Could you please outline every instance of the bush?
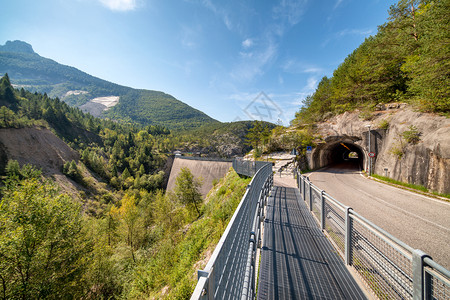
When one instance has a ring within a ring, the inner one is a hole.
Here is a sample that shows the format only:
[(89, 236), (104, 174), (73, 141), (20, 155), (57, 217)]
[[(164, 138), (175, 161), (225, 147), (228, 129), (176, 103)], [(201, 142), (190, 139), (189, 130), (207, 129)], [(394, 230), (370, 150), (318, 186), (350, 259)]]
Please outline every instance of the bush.
[(397, 157), (397, 159), (401, 160), (404, 154), (404, 151), (402, 145), (399, 143), (398, 143), (391, 147), (392, 148), (388, 151), (392, 154)]
[(389, 125), (390, 125), (388, 120), (384, 119), (383, 120), (382, 119), (378, 125), (379, 129), (387, 130), (389, 129)]
[(402, 132), (402, 136), (408, 143), (412, 144), (416, 144), (420, 141), (420, 137), (421, 133), (418, 130), (414, 125), (408, 126), (409, 130)]

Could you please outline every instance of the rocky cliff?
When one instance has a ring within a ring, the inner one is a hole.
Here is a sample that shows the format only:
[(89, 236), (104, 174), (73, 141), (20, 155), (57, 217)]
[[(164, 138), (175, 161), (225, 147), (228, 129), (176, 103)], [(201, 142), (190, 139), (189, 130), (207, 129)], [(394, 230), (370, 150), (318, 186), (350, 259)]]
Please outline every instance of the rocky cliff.
[[(324, 142), (314, 150), (321, 152), (330, 141), (343, 140), (354, 144), (361, 149), (364, 156), (363, 165), (367, 167), (367, 156), (368, 152), (375, 152), (372, 169), (374, 173), (405, 182), (422, 185), (431, 190), (443, 193), (450, 193), (450, 118), (432, 114), (417, 112), (403, 105), (378, 106), (378, 111), (370, 113), (357, 111), (336, 116), (327, 121), (317, 125), (317, 129)], [(370, 125), (371, 146), (369, 151), (368, 146), (369, 129), (368, 125)], [(324, 165), (317, 161), (315, 167), (320, 167)], [(316, 152), (315, 156), (320, 157)]]

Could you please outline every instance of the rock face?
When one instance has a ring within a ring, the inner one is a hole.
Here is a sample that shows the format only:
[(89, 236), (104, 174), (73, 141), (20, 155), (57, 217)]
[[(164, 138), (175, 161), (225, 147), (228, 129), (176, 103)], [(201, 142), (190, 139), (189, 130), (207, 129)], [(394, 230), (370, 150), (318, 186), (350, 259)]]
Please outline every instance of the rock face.
[[(321, 144), (313, 151), (311, 164), (315, 168), (321, 167), (332, 162), (327, 158), (326, 152), (332, 152), (334, 144), (344, 141), (347, 145), (353, 144), (356, 149), (361, 149), (363, 156), (362, 162), (364, 170), (368, 168), (367, 152), (374, 152), (376, 156), (373, 160), (372, 169), (373, 173), (389, 177), (399, 181), (422, 185), (434, 191), (442, 193), (450, 193), (450, 119), (433, 114), (416, 112), (401, 105), (385, 110), (374, 112), (372, 116), (363, 115), (366, 119), (359, 118), (359, 112), (346, 113), (332, 118), (326, 122), (320, 123), (317, 128), (325, 142)], [(418, 142), (410, 142), (405, 132), (409, 132), (419, 137)], [(370, 127), (371, 146), (369, 151), (368, 146), (369, 129), (368, 124)]]

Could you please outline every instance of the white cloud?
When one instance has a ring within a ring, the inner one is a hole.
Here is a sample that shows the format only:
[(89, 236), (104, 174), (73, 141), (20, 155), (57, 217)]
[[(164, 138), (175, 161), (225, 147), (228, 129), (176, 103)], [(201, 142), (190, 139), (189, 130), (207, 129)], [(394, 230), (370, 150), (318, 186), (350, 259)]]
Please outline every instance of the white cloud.
[(317, 74), (324, 73), (324, 69), (321, 68), (316, 66), (309, 63), (305, 63), (294, 59), (289, 59), (280, 67), (282, 68), (284, 72), (297, 74), (302, 73), (306, 73)]
[(336, 9), (342, 4), (343, 0), (337, 0), (335, 4), (333, 9)]
[(370, 35), (373, 34), (374, 30), (370, 29), (345, 29), (338, 32), (337, 32), (331, 37), (325, 40), (320, 46), (324, 47), (333, 40), (339, 40), (344, 37), (349, 36), (365, 36), (365, 37)]
[(242, 46), (245, 48), (247, 48), (251, 47), (254, 43), (252, 39), (248, 38), (246, 39), (242, 42)]
[(220, 17), (223, 21), (226, 27), (231, 31), (233, 26), (228, 13), (225, 9), (220, 8), (213, 4), (211, 0), (202, 0), (202, 5), (212, 11), (215, 15)]
[(199, 25), (191, 27), (187, 26), (182, 26), (180, 36), (181, 34), (181, 43), (184, 48), (189, 49), (194, 49), (198, 46), (198, 42), (202, 33), (202, 29), (200, 25)]
[(303, 92), (313, 92), (316, 88), (318, 81), (319, 80), (315, 77), (311, 77), (307, 79), (307, 85), (303, 88)]
[(291, 104), (297, 106), (301, 106), (305, 98), (310, 95), (313, 94), (316, 89), (319, 80), (316, 76), (312, 76), (307, 79), (306, 85), (302, 88), (300, 92), (297, 93), (295, 99)]
[(360, 35), (365, 36), (369, 35), (373, 33), (373, 30), (369, 29), (344, 29), (344, 30), (337, 32), (336, 35), (337, 37), (341, 37), (349, 35)]
[(240, 82), (243, 81), (247, 82), (251, 81), (256, 77), (262, 75), (264, 72), (264, 67), (271, 62), (277, 55), (277, 46), (273, 43), (270, 42), (259, 50), (249, 53), (240, 53), (241, 59), (237, 65), (233, 69), (230, 74), (232, 78)]
[(253, 100), (258, 96), (259, 92), (252, 93), (246, 92), (237, 92), (237, 93), (230, 95), (228, 98), (235, 101), (239, 102), (243, 102), (246, 104), (250, 103)]
[(292, 26), (300, 22), (301, 18), (305, 11), (305, 7), (308, 1), (309, 0), (282, 0), (279, 5), (273, 8), (274, 18), (277, 19), (281, 19), (288, 22), (287, 23)]
[(99, 0), (101, 4), (114, 11), (125, 11), (134, 10), (137, 6), (137, 0)]

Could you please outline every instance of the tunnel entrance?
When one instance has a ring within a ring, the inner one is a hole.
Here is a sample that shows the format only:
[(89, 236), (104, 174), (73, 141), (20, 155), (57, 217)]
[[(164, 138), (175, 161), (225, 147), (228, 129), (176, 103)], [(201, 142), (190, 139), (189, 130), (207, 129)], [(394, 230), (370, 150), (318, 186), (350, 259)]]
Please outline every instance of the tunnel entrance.
[(319, 144), (314, 150), (311, 157), (311, 165), (312, 169), (316, 169), (328, 166), (345, 165), (346, 169), (350, 164), (355, 168), (364, 169), (365, 157), (363, 148), (356, 143), (361, 140), (356, 137), (328, 137), (325, 144)]

